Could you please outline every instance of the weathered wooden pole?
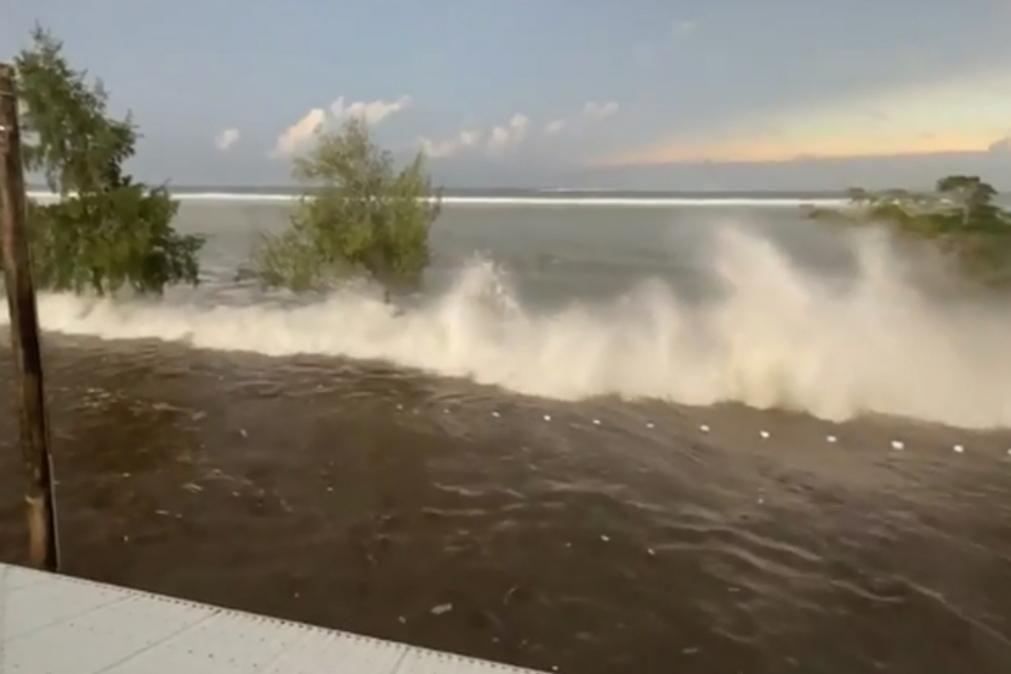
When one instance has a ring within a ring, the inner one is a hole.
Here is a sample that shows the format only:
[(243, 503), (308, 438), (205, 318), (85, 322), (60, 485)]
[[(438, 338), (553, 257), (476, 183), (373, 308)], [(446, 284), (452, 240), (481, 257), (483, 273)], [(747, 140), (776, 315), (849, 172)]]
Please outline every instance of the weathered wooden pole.
[(16, 386), (19, 392), (20, 440), (24, 464), (29, 477), (26, 497), (29, 537), (29, 562), (38, 567), (55, 571), (58, 567), (58, 548), (51, 480), (52, 472), (45, 403), (36, 305), (25, 225), (25, 198), (14, 71), (10, 65), (0, 63), (0, 240), (10, 320), (10, 332), (17, 377)]

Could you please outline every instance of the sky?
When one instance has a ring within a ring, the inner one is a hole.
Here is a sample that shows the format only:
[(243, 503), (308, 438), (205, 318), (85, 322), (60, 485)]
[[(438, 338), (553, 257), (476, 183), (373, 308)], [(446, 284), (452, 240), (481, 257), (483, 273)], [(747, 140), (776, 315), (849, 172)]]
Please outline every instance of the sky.
[(0, 0), (0, 59), (7, 60), (27, 44), (30, 29), (37, 21), (64, 41), (67, 58), (105, 82), (113, 114), (131, 112), (143, 136), (131, 168), (143, 179), (180, 185), (275, 185), (290, 182), (291, 159), (310, 146), (316, 133), (338, 128), (349, 116), (367, 119), (378, 142), (405, 160), (422, 149), (437, 180), (448, 187), (555, 187), (686, 190), (836, 190), (850, 185), (924, 187), (944, 173), (977, 173), (1006, 190), (1011, 182), (1011, 0), (807, 1), (487, 0), (344, 1), (297, 0)]

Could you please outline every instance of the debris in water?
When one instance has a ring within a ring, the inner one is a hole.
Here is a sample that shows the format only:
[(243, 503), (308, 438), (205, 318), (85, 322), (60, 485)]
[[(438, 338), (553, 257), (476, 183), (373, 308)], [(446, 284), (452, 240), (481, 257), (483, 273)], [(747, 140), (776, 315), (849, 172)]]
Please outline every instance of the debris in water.
[(646, 428), (649, 429), (653, 429), (655, 426), (656, 425), (652, 422), (650, 421), (646, 423)]
[(605, 543), (610, 541), (610, 537), (605, 534), (601, 534), (600, 539)]
[(403, 616), (399, 616), (398, 618), (398, 622), (401, 624), (405, 624), (407, 623), (407, 619)]
[(335, 489), (331, 486), (327, 486), (326, 489), (327, 492), (331, 492), (331, 494), (334, 490)]
[(239, 498), (240, 494), (238, 491), (232, 491), (231, 493), (233, 497)]
[(450, 412), (451, 411), (447, 408), (443, 408), (443, 413), (445, 414), (449, 414)]
[(121, 474), (122, 478), (127, 478), (131, 477), (131, 473), (128, 472), (124, 472)]
[(551, 668), (553, 672), (557, 672), (559, 671), (559, 667), (556, 665), (552, 665)]
[(204, 488), (197, 484), (192, 482), (189, 482), (182, 485), (182, 489), (183, 489), (192, 493), (199, 493), (205, 490)]
[(767, 439), (771, 436), (769, 432), (765, 430), (761, 430), (759, 434), (762, 439)]
[(245, 428), (240, 428), (239, 431), (240, 435), (244, 438), (248, 438), (248, 433)]
[(500, 418), (501, 416), (501, 414), (497, 411), (492, 411), (491, 415), (495, 418)]
[(762, 505), (763, 503), (764, 505), (764, 497), (759, 497), (758, 500), (758, 504)]
[(1010, 457), (1011, 455), (1011, 449), (1010, 447), (1007, 451), (1007, 453)]
[(699, 430), (703, 432), (703, 433), (707, 433), (710, 431), (710, 427), (705, 424), (703, 424), (699, 426)]
[(647, 553), (651, 556), (655, 556), (655, 550), (652, 548), (647, 548)]
[(901, 441), (897, 440), (893, 440), (892, 442), (891, 440), (891, 445), (892, 449), (896, 450), (900, 450), (904, 449), (904, 443)]
[(292, 596), (296, 599), (300, 598), (300, 593), (298, 592), (294, 592)]
[(827, 436), (826, 437), (826, 441), (829, 443), (836, 443), (838, 438), (834, 435), (829, 435)]
[(207, 413), (203, 411), (196, 411), (191, 416), (192, 421), (200, 421), (207, 417)]
[(953, 446), (953, 451), (957, 453), (963, 453), (964, 451), (964, 446), (960, 444), (957, 444)]
[(171, 513), (168, 511), (163, 509), (159, 509), (155, 511), (156, 515), (167, 517), (171, 516)]
[(600, 419), (594, 418), (592, 421), (593, 425), (598, 426), (602, 425)]
[(129, 542), (129, 536), (125, 534), (123, 536), (123, 541), (125, 542)]
[(403, 409), (403, 405), (399, 403), (395, 406), (398, 411), (402, 411)]
[(694, 655), (700, 652), (700, 648), (696, 647), (687, 647), (682, 649), (682, 653), (686, 655)]
[[(572, 547), (572, 543), (570, 542), (565, 542), (565, 546), (566, 548), (570, 548)], [(1011, 454), (1011, 450), (1009, 450), (1009, 454)]]
[(430, 612), (434, 615), (438, 616), (449, 612), (453, 610), (453, 603), (445, 603), (433, 607)]

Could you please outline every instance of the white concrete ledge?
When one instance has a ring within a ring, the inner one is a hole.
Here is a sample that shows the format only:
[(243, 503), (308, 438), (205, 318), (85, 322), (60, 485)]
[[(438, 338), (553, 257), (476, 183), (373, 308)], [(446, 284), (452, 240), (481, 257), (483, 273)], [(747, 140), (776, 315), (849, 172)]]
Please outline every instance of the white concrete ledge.
[(0, 672), (7, 674), (223, 674), (228, 673), (299, 674), (519, 674), (527, 670), (378, 639), (202, 604), (130, 589), (8, 565), (0, 563)]

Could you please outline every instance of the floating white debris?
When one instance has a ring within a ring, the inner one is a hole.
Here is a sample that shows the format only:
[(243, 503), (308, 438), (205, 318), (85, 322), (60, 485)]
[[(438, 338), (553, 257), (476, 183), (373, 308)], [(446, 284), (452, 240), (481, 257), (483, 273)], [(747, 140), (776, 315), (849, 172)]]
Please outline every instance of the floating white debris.
[(404, 409), (402, 404), (398, 403), (396, 406), (396, 408), (398, 411), (402, 411)]
[(758, 504), (762, 505), (763, 503), (764, 505), (764, 497), (759, 497), (758, 500)]
[(595, 417), (592, 421), (592, 423), (596, 426), (600, 426), (601, 424), (601, 420), (596, 418)]
[(331, 492), (331, 494), (334, 490), (335, 489), (331, 486), (327, 486), (326, 489), (327, 492)]
[(237, 498), (240, 497), (240, 493), (237, 491), (233, 491), (231, 492), (232, 496)]
[(192, 493), (199, 493), (204, 491), (203, 487), (193, 482), (189, 482), (182, 485), (182, 489), (183, 489)]
[(294, 592), (292, 596), (296, 599), (300, 598), (300, 593), (298, 592)]
[(403, 616), (399, 616), (398, 618), (398, 622), (401, 624), (405, 624), (407, 623), (407, 619)]
[(550, 422), (552, 419), (551, 415), (547, 414), (543, 415), (544, 422)]
[(129, 478), (131, 477), (131, 473), (127, 472), (124, 472), (121, 474), (122, 478)]
[(771, 436), (769, 432), (765, 430), (760, 430), (759, 434), (762, 439), (767, 439)]
[(443, 408), (443, 413), (445, 414), (449, 414), (450, 412), (451, 411), (447, 408)]
[(826, 441), (829, 443), (836, 443), (838, 438), (834, 435), (829, 435), (827, 436), (826, 437)]
[(694, 655), (700, 652), (700, 648), (696, 647), (687, 647), (682, 649), (682, 653), (686, 655)]
[(647, 548), (647, 553), (651, 556), (655, 556), (655, 550), (652, 548)]
[(163, 509), (159, 509), (155, 511), (155, 514), (162, 516), (168, 517), (172, 514), (168, 511)]
[(609, 542), (610, 541), (610, 537), (605, 534), (602, 534), (600, 537), (601, 541), (605, 542)]
[(129, 542), (129, 540), (130, 540), (128, 535), (124, 534), (123, 537), (123, 541), (125, 542)]
[(652, 429), (655, 428), (655, 424), (652, 422), (647, 422), (646, 424), (646, 428), (648, 429)]
[(1010, 447), (1007, 451), (1007, 453), (1010, 457), (1011, 455), (1011, 449)]
[(239, 431), (240, 435), (244, 438), (248, 438), (248, 433), (245, 428), (240, 428)]
[[(565, 545), (566, 548), (570, 548), (572, 547), (572, 543), (570, 542), (566, 542)], [(1009, 450), (1009, 453), (1011, 453), (1011, 450)]]
[(957, 444), (953, 446), (953, 451), (957, 453), (962, 453), (966, 450), (964, 450), (964, 446), (960, 444)]
[(430, 611), (432, 614), (438, 616), (449, 612), (453, 610), (453, 603), (445, 603), (433, 607)]
[(703, 424), (699, 426), (699, 430), (703, 432), (703, 433), (707, 433), (710, 431), (710, 427), (705, 424)]
[(559, 671), (559, 667), (557, 665), (553, 665), (552, 664), (551, 669), (553, 672), (557, 672)]
[(893, 440), (892, 442), (891, 440), (891, 445), (892, 449), (896, 450), (900, 450), (904, 449), (904, 443), (901, 441), (897, 440)]
[(501, 414), (497, 411), (492, 411), (491, 416), (495, 418), (500, 418), (501, 416)]

